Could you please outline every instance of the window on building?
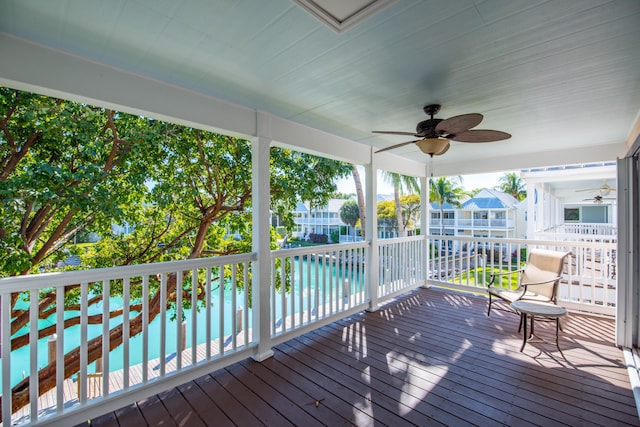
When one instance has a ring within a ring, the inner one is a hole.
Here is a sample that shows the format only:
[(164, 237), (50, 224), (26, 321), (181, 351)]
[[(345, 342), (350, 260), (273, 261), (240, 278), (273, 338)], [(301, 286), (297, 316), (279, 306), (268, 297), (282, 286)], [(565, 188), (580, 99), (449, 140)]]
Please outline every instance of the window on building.
[(564, 211), (564, 220), (568, 222), (578, 222), (580, 218), (580, 213), (579, 208), (565, 208)]

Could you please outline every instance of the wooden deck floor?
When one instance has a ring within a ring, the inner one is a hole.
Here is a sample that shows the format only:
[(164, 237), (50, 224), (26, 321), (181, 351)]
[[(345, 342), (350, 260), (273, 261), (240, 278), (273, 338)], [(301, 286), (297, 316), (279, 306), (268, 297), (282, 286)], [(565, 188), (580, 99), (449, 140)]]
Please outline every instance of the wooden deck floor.
[[(612, 320), (573, 314), (565, 320), (560, 342), (566, 361), (552, 344), (528, 344), (520, 354), (521, 336), (517, 333), (518, 317), (513, 314), (497, 311), (486, 317), (486, 299), (431, 289), (420, 289), (373, 313), (360, 313), (278, 346), (273, 357), (261, 363), (246, 360), (145, 400), (137, 402), (91, 421), (91, 426), (148, 426), (267, 425), (271, 426), (360, 425), (480, 425), (550, 426), (555, 425), (640, 425), (621, 351), (613, 346), (614, 325)], [(552, 325), (536, 322), (536, 334), (553, 340)]]

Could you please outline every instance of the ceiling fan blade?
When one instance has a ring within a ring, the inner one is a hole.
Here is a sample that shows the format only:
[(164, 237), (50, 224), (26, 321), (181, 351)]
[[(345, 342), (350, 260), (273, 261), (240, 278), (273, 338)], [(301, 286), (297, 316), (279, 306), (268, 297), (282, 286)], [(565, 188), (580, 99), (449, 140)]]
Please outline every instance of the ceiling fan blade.
[(579, 190), (575, 190), (575, 192), (585, 192), (594, 191), (598, 191), (601, 189), (599, 188), (594, 188), (590, 189), (585, 189)]
[(416, 132), (411, 132), (393, 131), (372, 131), (372, 133), (382, 134), (401, 135), (415, 136), (417, 137), (420, 136), (414, 133)]
[(417, 142), (415, 141), (409, 141), (401, 143), (388, 147), (375, 151), (375, 153), (378, 153), (386, 151), (397, 148), (403, 146), (413, 143)]
[(508, 139), (512, 136), (505, 132), (498, 131), (492, 130), (466, 130), (468, 131), (461, 132), (451, 136), (451, 139), (461, 142), (480, 143), (491, 142)]
[(437, 133), (458, 134), (478, 125), (483, 119), (483, 115), (478, 113), (472, 113), (452, 117), (445, 119), (438, 123), (435, 129)]

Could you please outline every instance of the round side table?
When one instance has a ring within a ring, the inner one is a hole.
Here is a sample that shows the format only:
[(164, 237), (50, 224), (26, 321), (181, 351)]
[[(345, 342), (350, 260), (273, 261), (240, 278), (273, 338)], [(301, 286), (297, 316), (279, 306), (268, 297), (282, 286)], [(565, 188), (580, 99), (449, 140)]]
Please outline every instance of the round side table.
[[(548, 319), (555, 320), (556, 326), (556, 345), (564, 359), (564, 355), (559, 347), (559, 340), (560, 318), (568, 315), (568, 310), (564, 307), (558, 306), (554, 304), (522, 300), (517, 300), (510, 304), (512, 308), (521, 314), (521, 321), (523, 322), (524, 326), (523, 342), (520, 351), (522, 352), (527, 342), (531, 340), (534, 336), (534, 323), (535, 317), (540, 317)], [(531, 320), (531, 329), (529, 335), (527, 335), (527, 317), (529, 316)]]

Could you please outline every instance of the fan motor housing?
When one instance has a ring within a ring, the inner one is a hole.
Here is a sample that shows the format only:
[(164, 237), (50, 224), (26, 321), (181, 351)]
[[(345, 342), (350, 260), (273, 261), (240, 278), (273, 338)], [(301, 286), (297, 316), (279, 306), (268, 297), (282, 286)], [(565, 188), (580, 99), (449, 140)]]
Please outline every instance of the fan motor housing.
[(427, 138), (433, 138), (438, 136), (435, 129), (436, 127), (443, 119), (428, 119), (418, 123), (416, 127), (416, 133)]

